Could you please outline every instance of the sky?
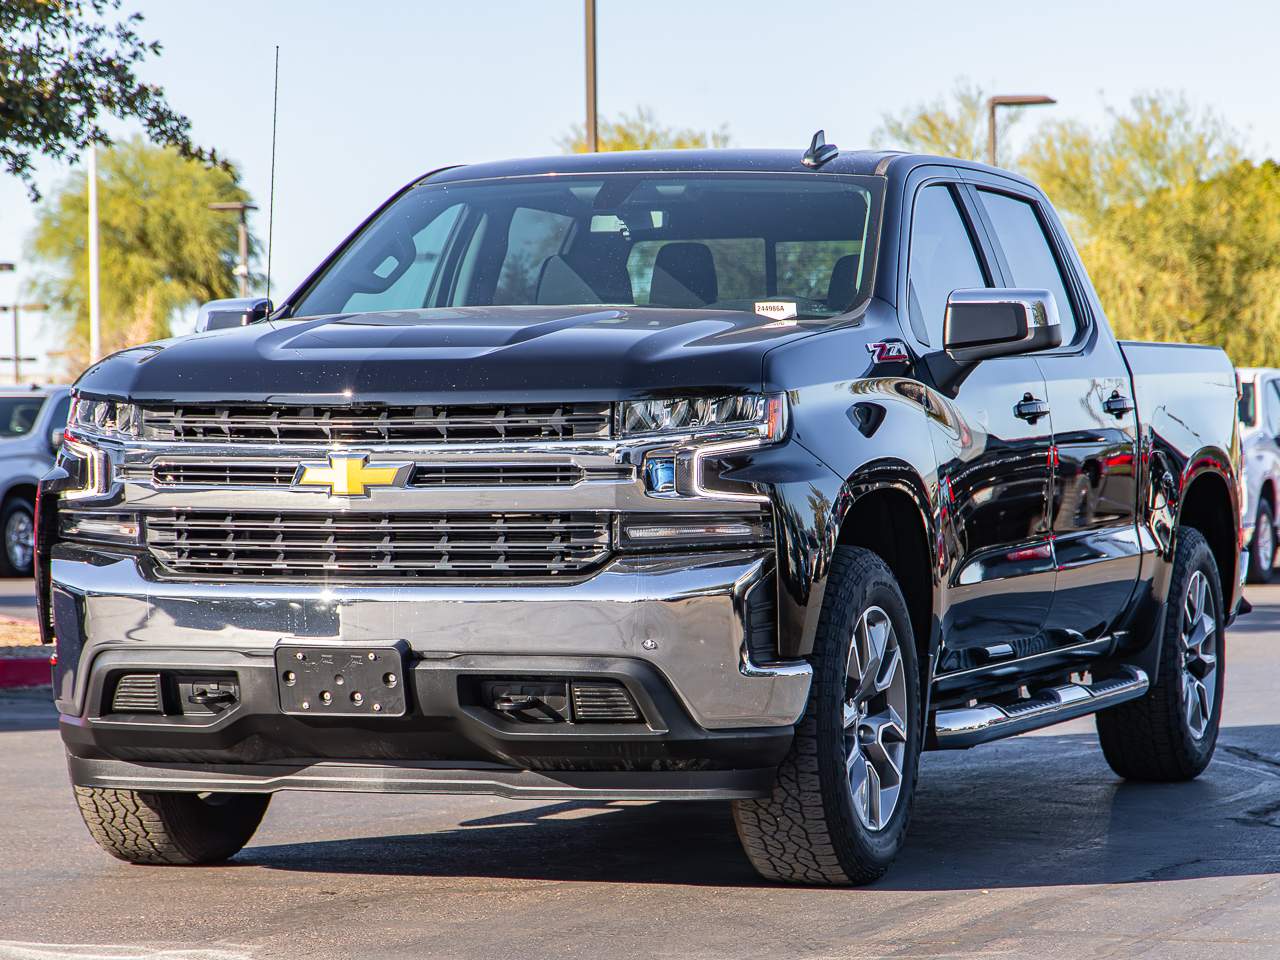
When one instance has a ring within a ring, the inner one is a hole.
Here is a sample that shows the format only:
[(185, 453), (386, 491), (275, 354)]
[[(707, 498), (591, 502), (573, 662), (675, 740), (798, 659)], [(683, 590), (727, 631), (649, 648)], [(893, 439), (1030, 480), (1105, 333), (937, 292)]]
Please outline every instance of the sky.
[[(605, 117), (647, 105), (662, 124), (711, 130), (725, 125), (735, 146), (804, 148), (817, 128), (843, 148), (865, 147), (883, 117), (948, 92), (962, 76), (995, 93), (1046, 93), (1059, 104), (1034, 110), (1035, 117), (1075, 118), (1095, 125), (1142, 90), (1174, 90), (1219, 113), (1244, 136), (1253, 157), (1280, 156), (1275, 40), (1280, 34), (1280, 3), (1219, 0), (1209, 13), (1201, 2), (1112, 0), (870, 3), (859, 0), (813, 4), (756, 0), (598, 0), (599, 112)], [(273, 292), (290, 290), (386, 196), (427, 171), (454, 163), (559, 153), (557, 142), (584, 114), (582, 0), (380, 1), (356, 5), (328, 0), (125, 0), (125, 8), (143, 13), (142, 36), (162, 41), (164, 51), (138, 68), (144, 80), (162, 85), (172, 106), (192, 119), (194, 139), (238, 163), (247, 190), (261, 207), (250, 226), (265, 245), (271, 162), (272, 57), (280, 45), (280, 80), (272, 264)], [(25, 253), (36, 212), (17, 179), (0, 173), (0, 261), (17, 261), (16, 274), (0, 274), (0, 303), (11, 303), (38, 270)], [(42, 353), (60, 341), (56, 323), (33, 315), (22, 330), (23, 353)], [(45, 194), (75, 174), (71, 163), (39, 162), (38, 183)], [(0, 325), (0, 354), (11, 350), (12, 332)], [(1030, 113), (1016, 136), (1036, 135)], [(125, 136), (136, 128), (117, 124), (112, 132)]]

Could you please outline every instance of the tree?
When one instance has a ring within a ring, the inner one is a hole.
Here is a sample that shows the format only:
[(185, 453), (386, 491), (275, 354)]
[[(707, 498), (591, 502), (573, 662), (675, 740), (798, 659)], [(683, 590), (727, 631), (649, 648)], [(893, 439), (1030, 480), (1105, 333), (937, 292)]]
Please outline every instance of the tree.
[[(987, 95), (982, 89), (964, 77), (956, 81), (952, 94), (910, 108), (901, 115), (883, 114), (881, 125), (872, 134), (873, 146), (986, 162), (988, 140)], [(998, 114), (999, 132), (1008, 131), (1020, 118), (1021, 112), (1004, 110)], [(1001, 159), (1007, 155), (1006, 139), (1002, 135), (998, 139)]]
[(1086, 228), (1079, 250), (1113, 327), (1121, 337), (1195, 342), (1222, 346), (1238, 365), (1280, 366), (1280, 168), (1271, 160), (1258, 165), (1244, 160), (1206, 180), (1190, 180), (1161, 187), (1135, 200), (1113, 201)]
[[(1218, 114), (1194, 108), (1180, 93), (1154, 92), (1137, 95), (1124, 108), (1108, 110), (1106, 123), (1095, 129), (1072, 119), (1043, 121), (1026, 150), (1016, 157), (1006, 153), (1003, 164), (1023, 173), (1045, 190), (1062, 214), (1113, 328), (1121, 337), (1186, 341), (1224, 346), (1237, 364), (1280, 365), (1280, 171), (1274, 163), (1248, 163), (1240, 138)], [(961, 80), (951, 99), (941, 98), (898, 118), (886, 117), (876, 142), (978, 160), (984, 153), (985, 100), (981, 91)]]
[[(689, 128), (677, 129), (658, 125), (650, 109), (641, 106), (631, 115), (623, 113), (616, 122), (601, 118), (597, 144), (601, 151), (655, 150), (701, 148), (711, 147), (720, 148), (728, 146), (731, 139), (724, 125), (717, 130), (705, 132)], [(557, 144), (567, 153), (584, 153), (588, 151), (584, 125), (575, 125)]]
[(141, 14), (118, 15), (122, 0), (5, 0), (0, 5), (0, 160), (5, 170), (25, 182), (33, 201), (40, 198), (33, 181), (32, 156), (37, 153), (54, 158), (77, 154), (91, 143), (111, 144), (98, 119), (102, 113), (140, 120), (149, 139), (176, 147), (185, 155), (217, 164), (217, 155), (198, 149), (189, 138), (190, 122), (169, 107), (159, 87), (140, 82), (133, 67), (147, 57), (160, 54), (160, 43), (144, 41), (137, 32)]
[(1131, 99), (1126, 110), (1108, 109), (1108, 126), (1094, 130), (1074, 120), (1052, 121), (1043, 124), (1034, 140), (1014, 165), (1042, 187), (1078, 226), (1086, 230), (1099, 223), (1112, 206), (1141, 203), (1152, 194), (1209, 180), (1233, 168), (1245, 153), (1236, 133), (1215, 113), (1196, 110), (1183, 95), (1171, 93), (1142, 93)]
[[(176, 149), (155, 147), (136, 137), (104, 152), (99, 163), (99, 211), (102, 338), (104, 352), (168, 336), (171, 315), (198, 302), (235, 295), (234, 267), (237, 261), (237, 230), (235, 217), (208, 209), (209, 202), (249, 200), (233, 169), (213, 168), (181, 156)], [(30, 252), (47, 270), (39, 285), (41, 294), (70, 325), (67, 358), (75, 370), (83, 366), (88, 354), (88, 317), (86, 229), (87, 205), (84, 172), (76, 171), (39, 209)]]

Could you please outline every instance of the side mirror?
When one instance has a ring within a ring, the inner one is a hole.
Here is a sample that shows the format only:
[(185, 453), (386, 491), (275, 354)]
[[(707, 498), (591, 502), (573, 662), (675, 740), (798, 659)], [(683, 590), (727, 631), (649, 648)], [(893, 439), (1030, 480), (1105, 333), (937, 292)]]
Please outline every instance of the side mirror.
[(265, 319), (273, 310), (271, 301), (263, 298), (236, 298), (210, 301), (200, 307), (196, 322), (195, 332), (199, 333), (213, 330), (246, 325)]
[(991, 358), (1028, 353), (1061, 345), (1062, 335), (1057, 305), (1053, 295), (1048, 289), (970, 289), (953, 291), (948, 299), (944, 327), (944, 351), (956, 363), (972, 363)]
[(56, 453), (63, 446), (64, 434), (64, 427), (50, 429), (49, 438), (49, 444), (52, 451)]

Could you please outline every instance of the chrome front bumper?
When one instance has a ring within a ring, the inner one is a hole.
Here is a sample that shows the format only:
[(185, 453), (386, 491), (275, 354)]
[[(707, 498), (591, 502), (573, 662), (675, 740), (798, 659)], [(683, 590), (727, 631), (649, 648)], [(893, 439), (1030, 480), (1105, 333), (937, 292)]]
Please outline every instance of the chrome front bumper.
[(60, 712), (67, 717), (81, 717), (94, 660), (108, 651), (144, 652), (153, 662), (169, 651), (235, 651), (255, 661), (269, 662), (279, 642), (347, 642), (363, 644), (405, 641), (417, 660), (437, 662), (477, 655), (527, 659), (534, 656), (636, 660), (659, 672), (695, 724), (707, 730), (791, 726), (799, 719), (807, 700), (812, 672), (809, 663), (753, 664), (746, 648), (746, 594), (768, 576), (769, 557), (753, 551), (617, 557), (586, 581), (563, 585), (331, 585), (264, 582), (198, 583), (149, 579), (137, 558), (60, 544), (52, 550), (51, 603), (59, 656), (55, 693)]

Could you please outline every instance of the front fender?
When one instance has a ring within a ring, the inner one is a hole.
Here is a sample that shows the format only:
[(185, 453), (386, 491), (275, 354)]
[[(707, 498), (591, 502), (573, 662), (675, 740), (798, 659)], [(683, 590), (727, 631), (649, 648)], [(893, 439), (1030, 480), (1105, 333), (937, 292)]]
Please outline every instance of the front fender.
[(907, 494), (918, 507), (929, 545), (935, 544), (934, 491), (928, 479), (937, 476), (925, 407), (927, 394), (917, 381), (895, 377), (872, 377), (789, 391), (793, 424), (789, 443), (757, 452), (747, 467), (733, 474), (733, 479), (757, 482), (767, 491), (774, 511), (778, 583), (778, 648), (782, 658), (808, 657), (813, 649), (829, 569), (845, 518), (860, 498), (877, 491), (895, 489)]

